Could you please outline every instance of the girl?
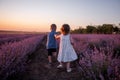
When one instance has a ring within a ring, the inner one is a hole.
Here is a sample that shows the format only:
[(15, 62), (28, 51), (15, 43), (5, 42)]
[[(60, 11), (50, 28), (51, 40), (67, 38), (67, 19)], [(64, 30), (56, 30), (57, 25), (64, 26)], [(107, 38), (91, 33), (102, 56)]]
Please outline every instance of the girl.
[(72, 61), (76, 60), (77, 58), (77, 54), (76, 56), (75, 49), (74, 51), (72, 44), (73, 46), (73, 41), (71, 37), (70, 36), (69, 31), (70, 33), (70, 26), (68, 24), (64, 24), (61, 29), (61, 32), (62, 34), (58, 36), (56, 34), (55, 36), (56, 38), (60, 38), (60, 44), (58, 56), (57, 60), (61, 63), (56, 67), (58, 68), (62, 68), (63, 66), (62, 62), (66, 63), (67, 72), (71, 72), (70, 63)]

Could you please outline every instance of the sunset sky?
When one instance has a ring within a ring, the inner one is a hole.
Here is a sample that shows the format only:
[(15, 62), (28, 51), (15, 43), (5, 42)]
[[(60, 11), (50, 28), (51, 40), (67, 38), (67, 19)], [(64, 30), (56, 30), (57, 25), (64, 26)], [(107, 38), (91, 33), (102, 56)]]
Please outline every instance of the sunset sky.
[(101, 25), (105, 23), (108, 24), (114, 24), (118, 25), (120, 22), (120, 0), (0, 0), (0, 30), (8, 30), (27, 31), (34, 31), (45, 32), (49, 31), (50, 28), (49, 28), (52, 23), (54, 23), (58, 26), (57, 30), (59, 31), (60, 28), (62, 24), (67, 23), (71, 26), (72, 29), (78, 28), (80, 26), (84, 27), (87, 25)]

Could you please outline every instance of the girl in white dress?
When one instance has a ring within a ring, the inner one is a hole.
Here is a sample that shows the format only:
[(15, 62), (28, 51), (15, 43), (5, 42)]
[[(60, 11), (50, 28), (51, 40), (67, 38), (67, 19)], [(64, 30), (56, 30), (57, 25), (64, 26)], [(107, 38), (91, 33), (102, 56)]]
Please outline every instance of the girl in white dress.
[(70, 26), (68, 24), (64, 24), (61, 29), (61, 35), (57, 36), (57, 35), (54, 37), (59, 38), (60, 38), (60, 43), (58, 56), (57, 60), (60, 62), (59, 66), (56, 67), (59, 68), (63, 67), (63, 64), (61, 63), (66, 63), (67, 72), (71, 72), (70, 63), (72, 61), (76, 60), (77, 59), (77, 55), (72, 45), (73, 45), (73, 41), (69, 33), (70, 31)]

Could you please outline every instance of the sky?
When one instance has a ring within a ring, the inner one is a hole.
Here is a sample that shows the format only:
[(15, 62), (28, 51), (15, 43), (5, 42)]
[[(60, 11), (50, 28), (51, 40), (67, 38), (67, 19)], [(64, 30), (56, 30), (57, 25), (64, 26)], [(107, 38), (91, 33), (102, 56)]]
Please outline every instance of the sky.
[(120, 22), (120, 0), (0, 0), (0, 30), (6, 30), (25, 31), (31, 31), (42, 32), (46, 32), (50, 31), (50, 25), (53, 24), (53, 23), (57, 25), (57, 31), (59, 31), (60, 27), (64, 24), (69, 24), (72, 30), (80, 27), (81, 25), (83, 28), (87, 26), (88, 25), (95, 25), (110, 24), (114, 24), (118, 25)]

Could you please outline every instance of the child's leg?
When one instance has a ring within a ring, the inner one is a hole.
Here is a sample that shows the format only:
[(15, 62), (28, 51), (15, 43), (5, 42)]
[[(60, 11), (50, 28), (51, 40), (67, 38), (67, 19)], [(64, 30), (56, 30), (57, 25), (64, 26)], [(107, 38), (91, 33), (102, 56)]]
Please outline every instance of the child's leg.
[(66, 64), (66, 68), (69, 69), (70, 69), (70, 62), (67, 62)]
[(66, 64), (67, 70), (67, 72), (71, 72), (70, 63), (71, 62), (67, 62)]
[(55, 47), (53, 50), (53, 55), (56, 59), (57, 57), (57, 49)]
[(48, 59), (49, 63), (52, 63), (52, 60), (50, 55), (49, 54)]
[(53, 62), (57, 62), (57, 52), (52, 52), (53, 57), (52, 55), (53, 58), (52, 59)]
[(48, 49), (48, 62), (51, 63), (52, 63), (52, 53), (51, 49)]
[(62, 62), (60, 62), (60, 66), (61, 64), (63, 66)]
[(53, 52), (53, 55), (56, 59), (57, 56), (57, 52)]

